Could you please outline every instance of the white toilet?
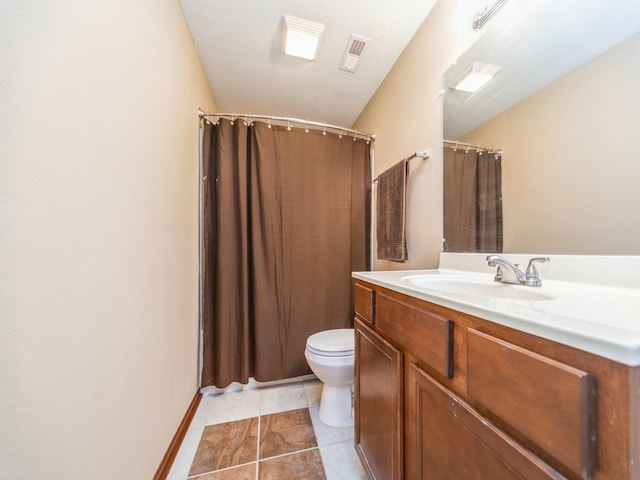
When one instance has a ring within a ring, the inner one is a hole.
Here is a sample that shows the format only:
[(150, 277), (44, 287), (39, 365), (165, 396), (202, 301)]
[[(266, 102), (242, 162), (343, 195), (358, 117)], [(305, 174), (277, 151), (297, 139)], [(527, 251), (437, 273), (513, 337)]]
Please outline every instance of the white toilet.
[(312, 371), (323, 383), (322, 395), (319, 412), (319, 419), (327, 425), (335, 427), (345, 427), (353, 425), (352, 403), (352, 386), (354, 382), (354, 329), (334, 329), (319, 332), (309, 336), (306, 343), (305, 356)]

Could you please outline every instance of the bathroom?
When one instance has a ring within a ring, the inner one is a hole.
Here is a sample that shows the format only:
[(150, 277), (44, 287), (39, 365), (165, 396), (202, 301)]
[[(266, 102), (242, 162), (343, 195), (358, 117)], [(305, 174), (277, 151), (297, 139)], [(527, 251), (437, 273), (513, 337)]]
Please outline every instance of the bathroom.
[[(0, 19), (2, 123), (1, 217), (3, 221), (0, 271), (2, 334), (0, 353), (1, 403), (0, 476), (10, 478), (152, 478), (198, 387), (198, 128), (197, 109), (216, 112), (215, 85), (209, 85), (178, 1), (48, 2), (5, 2)], [(375, 174), (379, 173), (414, 150), (430, 149), (428, 161), (412, 160), (407, 215), (408, 262), (401, 264), (377, 261), (373, 269), (437, 269), (442, 248), (442, 74), (480, 37), (469, 23), (483, 1), (438, 0), (352, 127), (375, 134)], [(638, 200), (637, 188), (625, 192), (626, 205), (603, 227), (589, 215), (579, 225), (593, 229), (563, 233), (563, 244), (505, 244), (505, 252), (639, 255), (640, 233), (634, 220), (613, 223), (614, 218), (632, 219)], [(638, 162), (622, 175), (606, 178), (613, 160), (601, 144), (597, 163), (581, 167), (600, 172), (607, 195), (639, 177)], [(552, 185), (554, 178), (541, 175), (532, 182), (541, 196), (560, 191), (572, 198), (572, 184)], [(638, 109), (627, 109), (628, 120), (612, 117), (610, 124), (639, 125)], [(621, 105), (639, 105), (637, 89), (624, 88)], [(532, 225), (544, 239), (551, 239), (549, 221), (547, 217)], [(632, 158), (637, 148), (635, 143), (621, 147)], [(582, 141), (594, 139), (591, 131)]]

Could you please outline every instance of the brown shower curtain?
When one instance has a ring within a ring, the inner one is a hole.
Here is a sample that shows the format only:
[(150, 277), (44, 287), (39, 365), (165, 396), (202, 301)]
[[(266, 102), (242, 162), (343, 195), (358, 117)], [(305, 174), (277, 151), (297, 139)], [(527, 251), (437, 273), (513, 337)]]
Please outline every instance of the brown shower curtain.
[(501, 182), (501, 155), (492, 153), (471, 151), (449, 148), (444, 148), (444, 250), (450, 252), (502, 252), (503, 242)]
[(203, 359), (202, 386), (214, 385), (222, 388), (234, 382), (246, 383), (251, 376), (260, 381), (271, 381), (310, 373), (304, 355), (306, 337), (324, 329), (352, 327), (353, 321), (351, 272), (369, 268), (369, 220), (370, 172), (369, 145), (364, 141), (322, 132), (255, 123), (251, 126), (223, 119), (216, 125), (206, 123), (203, 136), (204, 186)]

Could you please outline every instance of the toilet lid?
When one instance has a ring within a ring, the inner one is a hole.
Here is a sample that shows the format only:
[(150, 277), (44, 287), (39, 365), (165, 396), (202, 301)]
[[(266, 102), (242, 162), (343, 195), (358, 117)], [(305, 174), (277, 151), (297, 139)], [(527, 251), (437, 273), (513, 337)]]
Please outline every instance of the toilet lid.
[(344, 356), (353, 355), (354, 351), (354, 329), (333, 329), (316, 333), (308, 337), (306, 345), (307, 349), (319, 355), (330, 356)]

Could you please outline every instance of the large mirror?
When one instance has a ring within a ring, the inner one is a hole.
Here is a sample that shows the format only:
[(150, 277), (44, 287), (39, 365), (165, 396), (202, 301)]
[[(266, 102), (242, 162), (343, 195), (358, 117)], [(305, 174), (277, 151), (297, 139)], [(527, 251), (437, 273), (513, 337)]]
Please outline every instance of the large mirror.
[[(503, 251), (508, 253), (605, 254), (640, 254), (640, 33), (640, 0), (538, 0), (529, 2), (510, 0), (484, 28), (479, 38), (443, 76), (444, 95), (444, 137), (448, 140), (464, 142), (502, 150), (502, 183)], [(449, 89), (474, 62), (496, 65), (501, 68), (490, 83), (475, 93), (465, 93)]]

